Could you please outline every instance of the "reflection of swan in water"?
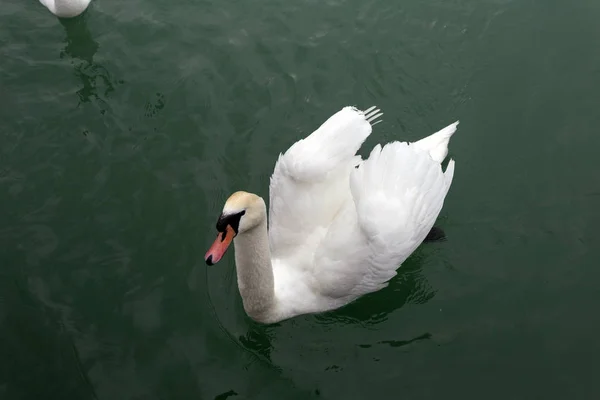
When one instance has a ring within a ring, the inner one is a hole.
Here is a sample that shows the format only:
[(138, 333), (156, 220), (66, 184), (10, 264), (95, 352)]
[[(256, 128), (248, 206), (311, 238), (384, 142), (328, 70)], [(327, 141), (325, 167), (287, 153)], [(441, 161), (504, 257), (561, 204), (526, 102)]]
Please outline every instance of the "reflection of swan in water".
[(48, 8), (48, 10), (58, 17), (61, 18), (70, 18), (78, 16), (86, 10), (91, 0), (40, 0), (41, 4)]
[[(93, 58), (99, 47), (88, 28), (85, 17), (74, 19), (61, 19), (59, 20), (65, 29), (66, 35), (66, 45), (60, 55), (62, 59), (67, 56), (73, 59), (75, 75), (81, 80), (83, 87), (77, 91), (80, 100), (79, 104), (89, 102), (92, 98), (103, 104), (103, 108), (107, 108), (107, 105), (103, 98), (116, 89), (109, 72), (104, 66), (94, 62)], [(100, 89), (101, 93), (97, 93)]]

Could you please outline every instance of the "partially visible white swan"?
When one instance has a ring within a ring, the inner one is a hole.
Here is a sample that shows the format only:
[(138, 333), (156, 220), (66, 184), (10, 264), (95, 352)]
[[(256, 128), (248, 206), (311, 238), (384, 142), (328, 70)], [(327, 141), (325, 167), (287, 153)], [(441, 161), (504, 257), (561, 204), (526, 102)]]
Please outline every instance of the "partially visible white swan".
[(382, 114), (374, 107), (364, 111), (347, 106), (332, 116), (311, 135), (293, 144), (277, 161), (270, 182), (269, 228), (265, 203), (261, 197), (247, 192), (236, 192), (229, 197), (217, 222), (217, 238), (204, 257), (209, 266), (218, 263), (230, 244), (234, 243), (238, 285), (245, 310), (253, 320), (263, 323), (273, 323), (302, 314), (323, 312), (341, 307), (368, 293), (384, 288), (402, 263), (423, 241), (431, 229), (442, 207), (453, 178), (454, 160), (450, 161), (444, 173), (440, 164), (447, 155), (449, 141), (456, 129), (458, 121), (432, 135), (414, 143), (396, 142), (376, 146), (365, 161), (355, 154), (372, 130), (372, 124)]
[(55, 16), (62, 18), (70, 18), (78, 16), (86, 10), (91, 1), (92, 0), (40, 0), (40, 2), (52, 12)]

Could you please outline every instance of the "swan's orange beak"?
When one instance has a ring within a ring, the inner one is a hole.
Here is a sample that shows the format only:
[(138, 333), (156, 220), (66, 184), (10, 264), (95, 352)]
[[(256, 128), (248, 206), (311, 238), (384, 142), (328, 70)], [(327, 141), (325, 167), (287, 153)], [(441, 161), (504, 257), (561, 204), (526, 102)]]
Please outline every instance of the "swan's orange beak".
[(227, 250), (236, 234), (234, 230), (230, 225), (226, 225), (225, 231), (219, 232), (216, 239), (205, 255), (205, 260), (208, 265), (213, 265), (219, 262)]

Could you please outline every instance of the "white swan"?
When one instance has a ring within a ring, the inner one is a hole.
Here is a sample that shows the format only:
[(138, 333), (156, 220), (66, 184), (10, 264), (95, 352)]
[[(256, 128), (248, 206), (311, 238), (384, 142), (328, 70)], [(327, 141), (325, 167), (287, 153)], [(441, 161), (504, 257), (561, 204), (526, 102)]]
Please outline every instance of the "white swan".
[(364, 111), (351, 107), (345, 107), (331, 117), (312, 134), (292, 145), (277, 161), (270, 182), (269, 230), (265, 203), (261, 197), (247, 192), (236, 192), (229, 197), (217, 222), (217, 238), (204, 257), (208, 265), (217, 264), (233, 240), (238, 284), (245, 311), (254, 320), (261, 323), (272, 323), (303, 314), (323, 312), (341, 307), (368, 293), (384, 288), (408, 256), (423, 242), (436, 220), (452, 181), (455, 163), (451, 159), (444, 173), (440, 164), (447, 155), (449, 138), (455, 133), (458, 121), (434, 134), (414, 143), (396, 142), (375, 146), (366, 161), (355, 154), (373, 129), (371, 125), (381, 114), (374, 106)]
[(70, 18), (78, 16), (86, 10), (91, 0), (40, 0), (41, 4), (48, 8), (52, 13), (58, 17), (63, 18)]

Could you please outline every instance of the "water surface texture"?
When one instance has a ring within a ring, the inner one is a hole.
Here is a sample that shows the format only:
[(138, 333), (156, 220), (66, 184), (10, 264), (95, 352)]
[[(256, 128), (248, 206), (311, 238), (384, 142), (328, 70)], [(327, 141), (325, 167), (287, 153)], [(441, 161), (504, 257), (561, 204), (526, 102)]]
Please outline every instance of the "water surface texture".
[[(177, 0), (94, 0), (83, 17), (60, 22), (35, 0), (3, 0), (0, 10), (0, 394), (2, 400), (304, 399), (597, 399), (600, 395), (600, 229), (600, 134), (600, 3), (592, 0), (402, 0), (255, 1)], [(310, 132), (344, 105), (379, 106), (386, 113), (361, 151), (364, 156), (376, 142), (419, 139), (459, 119), (459, 128), (450, 145), (450, 156), (456, 159), (456, 175), (438, 222), (449, 239), (419, 247), (387, 288), (333, 313), (298, 317), (266, 328), (247, 319), (238, 294), (232, 251), (218, 265), (208, 268), (202, 258), (215, 236), (214, 224), (227, 195), (240, 188), (268, 197), (268, 180), (279, 153)]]

